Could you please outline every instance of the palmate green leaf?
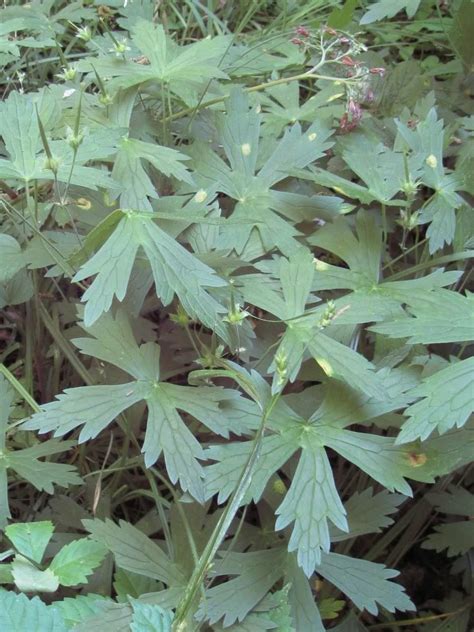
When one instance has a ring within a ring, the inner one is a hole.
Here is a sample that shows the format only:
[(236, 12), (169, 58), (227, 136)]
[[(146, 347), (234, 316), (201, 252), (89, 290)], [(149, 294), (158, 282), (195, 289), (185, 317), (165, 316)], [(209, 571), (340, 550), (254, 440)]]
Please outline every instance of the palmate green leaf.
[(93, 520), (82, 520), (85, 529), (90, 533), (92, 538), (107, 548), (114, 555), (117, 565), (124, 569), (140, 575), (161, 581), (168, 585), (181, 585), (184, 580), (181, 570), (169, 559), (159, 546), (130, 523), (120, 520), (119, 526), (110, 520), (101, 521), (97, 519)]
[(10, 468), (40, 491), (45, 491), (51, 495), (54, 491), (54, 484), (64, 487), (81, 484), (82, 480), (75, 467), (66, 463), (57, 463), (50, 461), (39, 461), (43, 457), (67, 451), (77, 444), (73, 441), (67, 441), (49, 440), (28, 448), (7, 452), (5, 456), (6, 466)]
[(337, 619), (341, 611), (345, 608), (346, 602), (342, 600), (339, 600), (331, 597), (329, 598), (323, 599), (319, 605), (319, 608), (322, 619), (326, 620), (330, 620)]
[[(245, 618), (242, 622), (237, 622), (229, 626), (223, 621), (214, 623), (212, 629), (216, 632), (263, 632), (270, 630), (277, 632), (296, 632), (296, 628), (293, 625), (293, 618), (291, 612), (291, 607), (288, 596), (289, 590), (289, 586), (285, 586), (283, 589), (266, 595)], [(313, 627), (312, 630), (316, 631)]]
[[(406, 178), (406, 168), (413, 182), (419, 175), (420, 167), (418, 155), (408, 158), (396, 147), (392, 150), (379, 142), (377, 138), (360, 133), (351, 135), (342, 142), (342, 158), (349, 167), (361, 180), (366, 186), (351, 181), (332, 172), (312, 167), (308, 172), (292, 171), (292, 175), (313, 181), (338, 193), (347, 197), (360, 200), (363, 204), (369, 204), (375, 200), (387, 206), (405, 206), (405, 201), (398, 199), (393, 199), (403, 188)], [(367, 156), (367, 161), (360, 161), (361, 155)]]
[[(227, 102), (227, 113), (217, 117), (217, 128), (229, 165), (204, 144), (196, 143), (190, 152), (194, 159), (197, 180), (204, 188), (225, 193), (237, 202), (231, 216), (233, 222), (223, 226), (218, 242), (218, 248), (235, 250), (238, 254), (242, 253), (254, 230), (258, 233), (264, 253), (276, 247), (287, 255), (299, 247), (295, 237), (300, 233), (278, 214), (284, 214), (282, 199), (274, 196), (273, 186), (288, 176), (292, 169), (301, 169), (321, 157), (330, 145), (327, 141), (331, 134), (329, 128), (319, 121), (303, 132), (298, 124), (289, 129), (274, 148), (264, 165), (260, 169), (258, 146), (261, 117), (250, 104), (248, 94), (234, 87)], [(276, 204), (278, 213), (274, 213)]]
[[(314, 334), (312, 330), (302, 327), (296, 330), (300, 340), (323, 370), (328, 377), (341, 380), (367, 394), (382, 399), (383, 395), (381, 384), (372, 364), (361, 355), (327, 335), (318, 332)], [(280, 348), (285, 349), (285, 339)]]
[(31, 299), (34, 293), (34, 287), (30, 276), (25, 269), (22, 269), (9, 281), (5, 284), (0, 286), (0, 308), (3, 308), (8, 305), (18, 305), (26, 302)]
[(4, 377), (0, 374), (0, 527), (3, 527), (10, 516), (8, 497), (8, 469), (12, 470), (32, 484), (36, 489), (53, 494), (55, 484), (66, 487), (75, 484), (79, 484), (83, 481), (78, 475), (75, 467), (68, 464), (57, 463), (49, 461), (39, 461), (41, 457), (52, 455), (68, 450), (76, 443), (72, 441), (61, 442), (54, 440), (49, 440), (31, 447), (13, 451), (8, 449), (5, 438), (8, 425), (8, 418), (14, 395), (10, 386)]
[(421, 0), (379, 0), (372, 3), (366, 13), (362, 17), (360, 21), (361, 25), (369, 24), (383, 20), (385, 18), (392, 18), (400, 11), (405, 10), (408, 17), (412, 18), (417, 11)]
[(449, 290), (440, 289), (428, 294), (415, 294), (410, 301), (409, 311), (413, 316), (381, 324), (371, 327), (372, 331), (384, 334), (392, 338), (408, 338), (411, 344), (421, 343), (425, 344), (457, 342), (468, 341), (474, 338), (474, 324), (472, 320), (472, 313), (474, 305), (474, 295), (465, 296)]
[[(337, 218), (331, 223), (326, 224), (313, 234), (310, 238), (311, 245), (330, 251), (346, 262), (349, 267), (355, 287), (374, 286), (380, 281), (380, 266), (382, 251), (382, 238), (380, 226), (376, 223), (374, 215), (367, 211), (360, 210), (356, 217), (356, 236), (352, 231), (346, 217)], [(318, 288), (318, 276), (317, 272), (322, 273), (325, 269), (317, 267), (315, 277), (316, 288)]]
[(6, 632), (25, 632), (25, 630), (39, 632), (67, 632), (68, 630), (59, 610), (53, 606), (48, 606), (37, 597), (28, 600), (27, 595), (0, 590), (0, 629)]
[(112, 176), (121, 186), (120, 204), (123, 209), (136, 209), (153, 211), (148, 197), (157, 199), (159, 197), (155, 187), (143, 166), (142, 161), (146, 161), (159, 171), (167, 176), (173, 176), (179, 180), (193, 184), (192, 178), (182, 162), (190, 158), (173, 149), (131, 138), (124, 137), (119, 146), (119, 150), (115, 158)]
[[(361, 433), (338, 428), (324, 428), (325, 443), (345, 458), (351, 461), (390, 491), (397, 491), (408, 496), (412, 495), (410, 487), (404, 479), (412, 474), (409, 462), (407, 451), (396, 446), (393, 438), (365, 433)], [(427, 482), (431, 481), (429, 477)]]
[(223, 66), (227, 73), (234, 78), (238, 77), (255, 76), (279, 71), (288, 67), (301, 66), (304, 62), (304, 52), (289, 41), (286, 32), (278, 34), (274, 33), (270, 40), (266, 37), (246, 43), (241, 39), (235, 38), (233, 44), (224, 58)]
[(133, 41), (149, 63), (137, 63), (127, 60), (105, 56), (82, 61), (77, 65), (80, 71), (91, 71), (92, 64), (100, 76), (112, 78), (107, 82), (107, 89), (112, 93), (119, 89), (150, 83), (166, 85), (171, 93), (179, 97), (188, 105), (195, 105), (209, 81), (215, 78), (227, 79), (227, 76), (219, 66), (230, 44), (229, 38), (225, 36), (202, 40), (187, 46), (179, 46), (167, 35), (161, 24), (155, 26), (152, 22), (140, 19), (135, 22), (132, 32)]
[[(223, 503), (229, 497), (236, 485), (248, 455), (250, 444), (246, 442), (236, 442), (220, 446), (216, 445), (206, 449), (205, 455), (208, 459), (217, 461), (217, 463), (206, 468), (206, 499), (218, 493), (218, 503)], [(259, 500), (271, 475), (281, 467), (292, 455), (295, 451), (295, 443), (297, 435), (293, 429), (282, 433), (281, 437), (276, 435), (265, 437), (262, 442), (259, 460), (259, 466), (252, 479), (252, 485), (244, 501)]]
[(298, 565), (294, 554), (287, 554), (287, 560), (284, 578), (284, 583), (290, 585), (288, 599), (291, 606), (292, 616), (296, 630), (314, 630), (314, 632), (323, 632), (325, 630), (310, 582)]
[(212, 587), (206, 591), (205, 599), (201, 603), (197, 614), (197, 618), (207, 620), (211, 625), (223, 618), (223, 626), (227, 627), (238, 621), (243, 621), (251, 610), (258, 604), (269, 591), (281, 575), (282, 564), (285, 559), (285, 550), (273, 550), (271, 551), (259, 551), (244, 553), (232, 552), (223, 554), (225, 558), (216, 562), (215, 572), (217, 576), (232, 576), (229, 581)]
[[(211, 624), (223, 618), (223, 627), (227, 627), (232, 621), (244, 619), (248, 612), (260, 606), (262, 581), (268, 588), (280, 578), (290, 583), (289, 601), (292, 606), (292, 624), (296, 630), (324, 630), (308, 580), (295, 563), (294, 556), (283, 548), (273, 548), (243, 553), (223, 552), (223, 560), (218, 565), (216, 570), (218, 575), (231, 575), (236, 577), (225, 584), (213, 587), (206, 592), (206, 599), (201, 602), (198, 614), (199, 618), (205, 617)], [(390, 580), (399, 573), (378, 564), (334, 553), (324, 554), (315, 571), (335, 586), (359, 608), (376, 615), (380, 606), (391, 612), (413, 610), (414, 606), (400, 585)], [(231, 582), (237, 590), (231, 591), (227, 588)], [(267, 575), (263, 578), (263, 569), (267, 569)]]
[(55, 601), (54, 606), (61, 614), (67, 626), (72, 627), (100, 612), (102, 602), (107, 602), (113, 600), (98, 594), (89, 593), (86, 595), (76, 595), (74, 598), (68, 597), (60, 601)]
[(160, 588), (160, 583), (153, 579), (119, 568), (118, 568), (114, 575), (114, 580), (113, 584), (115, 593), (119, 602), (127, 602), (129, 597), (136, 598), (146, 593), (158, 592)]
[(56, 436), (61, 436), (81, 425), (85, 425), (79, 438), (80, 443), (86, 441), (96, 436), (113, 420), (124, 410), (143, 399), (144, 393), (136, 388), (136, 383), (132, 382), (124, 385), (90, 386), (67, 389), (61, 394), (57, 396), (57, 400), (42, 407), (43, 412), (37, 413), (25, 424), (25, 428), (42, 432), (55, 431)]
[(5, 533), (10, 541), (18, 552), (39, 564), (42, 560), (46, 548), (54, 532), (54, 527), (52, 521), (39, 521), (35, 522), (10, 524), (6, 527)]
[(10, 161), (2, 160), (0, 164), (0, 178), (18, 177), (28, 181), (33, 177), (36, 167), (36, 156), (42, 147), (38, 129), (38, 125), (32, 98), (14, 91), (0, 105), (0, 134), (3, 138), (6, 149), (10, 157)]
[(439, 552), (446, 550), (446, 554), (450, 557), (464, 554), (471, 550), (474, 546), (474, 531), (472, 527), (472, 520), (462, 520), (434, 526), (434, 532), (430, 534), (422, 544), (422, 548), (432, 550)]
[(19, 12), (15, 15), (10, 11), (3, 16), (2, 24), (0, 24), (0, 53), (6, 53), (5, 57), (1, 62), (5, 64), (11, 61), (8, 56), (16, 57), (20, 57), (20, 47), (33, 47), (54, 46), (54, 40), (48, 37), (37, 39), (33, 37), (25, 37), (23, 33), (21, 38), (17, 38), (13, 39), (12, 33), (16, 34), (25, 31), (40, 33), (44, 25), (40, 25), (37, 20)]
[(11, 236), (7, 234), (0, 234), (0, 258), (1, 262), (0, 275), (0, 284), (3, 284), (12, 279), (18, 271), (25, 266), (26, 262), (22, 255), (21, 248), (17, 241)]
[[(94, 189), (101, 187), (114, 189), (117, 185), (105, 171), (84, 165), (91, 159), (106, 158), (119, 136), (119, 130), (108, 130), (107, 136), (102, 132), (96, 132), (86, 135), (85, 143), (80, 147), (76, 155), (67, 140), (49, 140), (50, 150), (53, 156), (58, 162), (57, 174), (46, 168), (46, 156), (39, 131), (36, 109), (46, 133), (57, 124), (60, 113), (60, 109), (52, 96), (46, 89), (33, 96), (16, 92), (11, 92), (0, 108), (0, 134), (3, 138), (10, 160), (0, 160), (0, 179), (18, 179), (25, 183), (35, 180), (56, 180)], [(97, 143), (92, 139), (98, 134)], [(92, 153), (87, 146), (96, 149)]]
[[(404, 157), (402, 153), (393, 151), (374, 139), (362, 134), (351, 134), (343, 144), (342, 157), (353, 172), (366, 184), (371, 196), (376, 200), (386, 204), (395, 197), (400, 190), (405, 179), (405, 170)], [(363, 161), (359, 160), (362, 154), (367, 158)], [(413, 180), (417, 179), (415, 172)]]
[(186, 312), (192, 317), (197, 319), (226, 339), (227, 331), (222, 322), (222, 314), (227, 311), (206, 291), (205, 287), (224, 287), (227, 283), (215, 274), (213, 270), (203, 263), (154, 223), (153, 219), (145, 214), (126, 212), (112, 234), (92, 258), (83, 265), (75, 276), (75, 280), (81, 280), (94, 275), (98, 275), (83, 295), (82, 300), (86, 302), (84, 320), (87, 326), (92, 325), (104, 312), (109, 310), (114, 296), (120, 301), (124, 300), (133, 266), (139, 247), (144, 250), (152, 270), (157, 293), (164, 305), (168, 305), (176, 294)]
[[(304, 306), (310, 299), (309, 290), (312, 286), (315, 269), (313, 258), (308, 249), (300, 248), (286, 260), (282, 257), (280, 265), (280, 277), (282, 285), (283, 301), (276, 295), (268, 302), (268, 295), (259, 293), (257, 285), (253, 290), (247, 285), (244, 292), (245, 298), (254, 304), (270, 311), (283, 320), (293, 318), (287, 323), (287, 328), (276, 353), (276, 357), (284, 358), (288, 379), (293, 382), (298, 374), (304, 356), (307, 351), (321, 367), (328, 377), (342, 380), (372, 396), (383, 397), (383, 392), (379, 379), (375, 373), (373, 365), (361, 355), (326, 334), (325, 325), (320, 325), (324, 314), (315, 317), (310, 316), (296, 320), (294, 318), (303, 314)], [(270, 371), (275, 372), (274, 389), (278, 387), (278, 378), (276, 360), (270, 365)], [(298, 277), (298, 283), (294, 282)]]
[(284, 588), (274, 593), (269, 594), (258, 607), (262, 609), (268, 607), (268, 618), (277, 626), (269, 628), (275, 630), (275, 632), (296, 632), (296, 629), (293, 625), (291, 613), (291, 606), (288, 600), (289, 586), (285, 586)]
[(449, 487), (447, 491), (436, 493), (428, 493), (425, 498), (439, 511), (450, 514), (465, 516), (468, 520), (451, 522), (435, 526), (433, 531), (423, 543), (422, 548), (433, 549), (439, 552), (446, 549), (448, 557), (465, 553), (474, 547), (474, 530), (472, 526), (472, 518), (474, 514), (474, 495), (466, 489), (461, 487), (457, 488), (453, 485)]
[(288, 545), (288, 551), (297, 551), (298, 563), (308, 577), (313, 573), (314, 569), (321, 559), (321, 550), (328, 551), (330, 547), (328, 520), (344, 532), (348, 530), (345, 510), (339, 497), (328, 458), (323, 446), (315, 442), (308, 441), (309, 446), (303, 450), (289, 490), (276, 512), (278, 516), (275, 526), (276, 530), (283, 529), (294, 521), (294, 525)]
[(102, 544), (88, 539), (82, 538), (65, 545), (61, 549), (53, 559), (49, 567), (58, 579), (60, 584), (64, 586), (74, 586), (81, 583), (86, 583), (88, 577), (102, 561), (107, 553), (107, 549)]
[(398, 575), (398, 571), (388, 569), (383, 565), (335, 553), (323, 554), (321, 565), (316, 569), (319, 574), (336, 586), (360, 609), (365, 609), (370, 613), (376, 615), (380, 606), (390, 612), (415, 610), (415, 606), (406, 594), (402, 586), (389, 580)]
[[(316, 260), (312, 289), (316, 291), (330, 289), (347, 289), (353, 291), (334, 301), (337, 314), (337, 324), (354, 324), (364, 322), (391, 321), (404, 315), (402, 304), (412, 305), (424, 301), (433, 302), (436, 295), (433, 291), (456, 282), (460, 277), (457, 271), (444, 272), (441, 268), (423, 278), (401, 281), (384, 281), (381, 276), (382, 238), (381, 228), (377, 225), (374, 215), (361, 209), (356, 218), (356, 236), (351, 230), (346, 218), (337, 218), (334, 222), (326, 224), (309, 238), (310, 244), (333, 253), (347, 263), (350, 269), (332, 265), (320, 260)], [(321, 312), (323, 308), (314, 309), (315, 316)], [(389, 326), (385, 330), (388, 334)]]
[(330, 536), (331, 542), (336, 542), (341, 541), (361, 535), (381, 532), (383, 528), (393, 524), (394, 519), (389, 516), (396, 512), (400, 504), (407, 498), (404, 495), (389, 493), (386, 489), (374, 495), (373, 488), (369, 487), (361, 492), (355, 492), (345, 504), (345, 509), (347, 513), (347, 520), (349, 527), (349, 532), (342, 531), (332, 526), (330, 528)]
[(467, 489), (462, 487), (457, 487), (451, 484), (446, 491), (440, 492), (430, 492), (426, 495), (426, 499), (439, 511), (449, 514), (461, 515), (469, 517), (474, 515), (474, 494)]
[(420, 446), (418, 441), (414, 444), (406, 444), (407, 447), (413, 445), (413, 450), (412, 454), (418, 454), (422, 455), (422, 465), (420, 462), (413, 471), (415, 479), (417, 472), (433, 476), (441, 476), (448, 474), (465, 465), (472, 462), (472, 456), (474, 449), (474, 419), (467, 422), (461, 429), (454, 428), (441, 435), (432, 435), (424, 442)]
[(451, 244), (454, 237), (456, 225), (455, 210), (465, 203), (464, 199), (455, 192), (464, 188), (463, 180), (455, 174), (447, 174), (443, 164), (443, 149), (444, 139), (443, 120), (437, 118), (436, 108), (431, 108), (425, 118), (417, 124), (416, 129), (411, 129), (400, 121), (396, 121), (399, 136), (397, 141), (400, 148), (408, 149), (411, 153), (410, 160), (417, 163), (421, 182), (435, 191), (433, 195), (422, 208), (419, 219), (420, 223), (431, 222), (427, 232), (429, 240), (429, 250), (431, 254), (440, 249), (446, 244)]
[(265, 111), (262, 135), (272, 135), (276, 137), (280, 135), (288, 125), (292, 125), (296, 122), (312, 122), (320, 115), (323, 107), (332, 107), (335, 100), (343, 96), (343, 92), (340, 87), (333, 84), (323, 87), (305, 102), (301, 104), (301, 93), (297, 81), (284, 85), (276, 86), (266, 89), (262, 99), (262, 106)]
[[(361, 355), (330, 337), (330, 327), (321, 326), (327, 306), (311, 310), (304, 315), (303, 307), (306, 303), (316, 301), (309, 293), (315, 274), (315, 265), (311, 253), (306, 248), (300, 248), (287, 259), (281, 258), (279, 274), (282, 286), (281, 293), (275, 288), (262, 286), (257, 274), (254, 284), (249, 277), (244, 280), (242, 291), (245, 300), (272, 313), (283, 320), (290, 319), (275, 356), (284, 359), (287, 377), (291, 382), (297, 378), (303, 359), (309, 354), (321, 367), (328, 377), (341, 380), (371, 395), (383, 397), (383, 391), (378, 377), (375, 373), (373, 365)], [(273, 389), (279, 388), (276, 360), (270, 366), (270, 371), (275, 372)], [(363, 314), (357, 313), (355, 322), (363, 322), (370, 319), (362, 306)], [(354, 323), (352, 319), (348, 322)]]
[[(177, 412), (181, 411), (198, 419), (213, 431), (226, 436), (232, 431), (241, 434), (238, 415), (223, 416), (226, 409), (232, 411), (235, 402), (238, 412), (240, 399), (237, 391), (214, 387), (191, 387), (159, 382), (159, 346), (149, 342), (139, 348), (135, 341), (127, 317), (120, 311), (115, 319), (108, 313), (89, 330), (96, 338), (77, 339), (77, 344), (83, 352), (116, 365), (133, 376), (137, 380), (126, 384), (89, 386), (67, 389), (54, 402), (44, 405), (41, 412), (36, 414), (24, 424), (25, 428), (38, 430), (42, 433), (52, 431), (58, 437), (84, 424), (78, 439), (83, 442), (96, 436), (115, 418), (138, 401), (145, 400), (148, 408), (147, 426), (143, 448), (146, 466), (151, 466), (163, 452), (169, 476), (173, 483), (179, 480), (183, 489), (188, 490), (196, 498), (202, 501), (204, 493), (203, 470), (197, 459), (204, 458), (203, 448)], [(220, 402), (224, 402), (226, 408), (220, 408)]]
[(455, 210), (461, 207), (464, 203), (463, 198), (455, 192), (463, 187), (463, 180), (455, 174), (444, 177), (437, 191), (427, 203), (420, 211), (419, 220), (419, 224), (430, 223), (426, 233), (429, 240), (429, 251), (431, 255), (446, 244), (451, 244), (455, 235), (456, 229), (456, 215)]
[[(405, 495), (411, 495), (411, 490), (405, 478), (428, 481), (433, 481), (431, 454), (428, 459), (431, 466), (421, 467), (416, 459), (411, 460), (412, 446), (396, 446), (394, 438), (347, 430), (345, 426), (355, 423), (360, 424), (392, 410), (398, 410), (406, 399), (393, 393), (393, 385), (384, 391), (390, 396), (383, 400), (368, 397), (348, 388), (337, 393), (329, 389), (326, 398), (309, 419), (303, 419), (281, 399), (275, 407), (269, 419), (267, 436), (263, 437), (258, 467), (252, 482), (252, 490), (242, 502), (248, 503), (251, 499), (258, 502), (271, 475), (283, 466), (294, 453), (302, 451), (288, 492), (276, 512), (277, 516), (276, 529), (282, 529), (294, 523), (289, 543), (289, 551), (294, 550), (299, 564), (308, 577), (321, 561), (321, 554), (330, 550), (329, 522), (350, 535), (345, 509), (339, 498), (325, 448), (329, 447), (354, 464), (389, 490), (396, 490)], [(232, 444), (210, 447), (204, 455), (217, 462), (206, 468), (206, 497), (219, 493), (218, 502), (224, 502), (236, 486), (251, 449), (251, 442), (239, 442)]]
[(131, 632), (171, 632), (171, 627), (174, 616), (173, 612), (162, 608), (158, 605), (145, 604), (135, 600), (132, 601), (133, 615), (132, 621), (130, 625)]
[[(365, 187), (340, 176), (335, 173), (316, 167), (312, 167), (305, 171), (299, 170), (292, 170), (291, 175), (303, 179), (307, 179), (332, 190), (340, 195), (359, 200), (363, 203), (368, 204), (375, 200), (375, 196)], [(390, 201), (387, 205), (391, 205)]]
[(474, 358), (469, 358), (460, 362), (455, 362), (425, 379), (423, 383), (413, 390), (411, 395), (423, 398), (406, 409), (405, 414), (409, 419), (405, 422), (397, 439), (397, 443), (405, 443), (418, 439), (425, 440), (435, 429), (441, 434), (455, 426), (459, 428), (465, 424), (474, 410)]

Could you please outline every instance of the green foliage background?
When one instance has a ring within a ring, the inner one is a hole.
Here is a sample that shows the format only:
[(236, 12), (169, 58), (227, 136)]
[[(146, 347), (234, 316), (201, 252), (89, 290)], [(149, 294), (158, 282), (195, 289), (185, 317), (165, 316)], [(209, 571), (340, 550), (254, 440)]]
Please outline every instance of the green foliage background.
[(0, 133), (0, 629), (4, 632), (83, 630), (279, 632), (384, 629), (468, 630), (473, 591), (472, 460), (474, 445), (473, 297), (470, 291), (474, 221), (472, 213), (472, 1), (380, 0), (375, 2), (300, 0), (236, 3), (215, 0), (74, 2), (38, 0), (28, 4), (5, 2), (0, 14), (0, 60), (3, 70)]

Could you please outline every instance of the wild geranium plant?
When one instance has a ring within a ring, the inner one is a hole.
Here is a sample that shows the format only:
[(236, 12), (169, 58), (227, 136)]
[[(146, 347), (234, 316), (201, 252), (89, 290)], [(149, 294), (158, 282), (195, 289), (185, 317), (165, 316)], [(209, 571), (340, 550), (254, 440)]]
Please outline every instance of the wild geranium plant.
[[(472, 120), (462, 81), (469, 62), (463, 27), (467, 3), (374, 2), (361, 12), (354, 2), (199, 3), (109, 2), (101, 3), (35, 3), (3, 7), (0, 52), (5, 76), (0, 114), (0, 547), (0, 630), (16, 630), (249, 631), (310, 632), (421, 625), (426, 619), (468, 630), (470, 589), (466, 579), (472, 540), (468, 463), (474, 454), (472, 312), (468, 264), (474, 239), (471, 208)], [(439, 555), (447, 586), (440, 597), (413, 585), (407, 568), (446, 548), (456, 564)], [(410, 45), (399, 58), (389, 43), (403, 36), (388, 18), (398, 15), (410, 32)], [(427, 45), (437, 52), (428, 64)]]

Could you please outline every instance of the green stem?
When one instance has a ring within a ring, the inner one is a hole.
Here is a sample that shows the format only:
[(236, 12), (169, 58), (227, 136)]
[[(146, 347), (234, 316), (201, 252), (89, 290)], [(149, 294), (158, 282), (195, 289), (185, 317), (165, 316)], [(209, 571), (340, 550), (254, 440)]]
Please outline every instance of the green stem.
[(40, 412), (40, 408), (34, 399), (19, 381), (9, 370), (3, 363), (0, 363), (0, 372), (8, 381), (34, 412)]
[(439, 266), (445, 264), (451, 263), (462, 260), (471, 259), (472, 257), (472, 251), (464, 251), (455, 253), (428, 260), (392, 275), (384, 280), (389, 281), (394, 281), (405, 277), (425, 269)]
[(260, 453), (262, 441), (268, 419), (279, 397), (280, 392), (271, 397), (263, 413), (260, 425), (255, 436), (250, 454), (240, 476), (237, 486), (219, 521), (216, 526), (195, 568), (186, 588), (183, 596), (176, 609), (176, 616), (173, 622), (172, 632), (184, 632), (187, 626), (186, 620), (195, 597), (216, 554), (225, 537), (228, 530), (251, 484)]
[[(286, 84), (294, 81), (298, 81), (306, 79), (319, 79), (333, 81), (338, 81), (346, 83), (351, 83), (351, 80), (340, 77), (321, 75), (310, 70), (299, 74), (281, 78), (254, 86), (244, 88), (245, 93), (250, 93), (262, 91), (268, 88)], [(179, 111), (162, 119), (161, 118), (161, 123), (167, 122), (179, 119), (195, 112), (197, 107), (190, 107)], [(199, 110), (225, 101), (229, 97), (229, 93), (200, 103)]]
[(367, 626), (369, 630), (382, 629), (382, 628), (397, 627), (412, 626), (442, 619), (446, 619), (461, 613), (471, 605), (467, 604), (459, 609), (451, 612), (434, 615), (429, 615), (416, 618), (408, 619), (397, 621), (375, 624)]

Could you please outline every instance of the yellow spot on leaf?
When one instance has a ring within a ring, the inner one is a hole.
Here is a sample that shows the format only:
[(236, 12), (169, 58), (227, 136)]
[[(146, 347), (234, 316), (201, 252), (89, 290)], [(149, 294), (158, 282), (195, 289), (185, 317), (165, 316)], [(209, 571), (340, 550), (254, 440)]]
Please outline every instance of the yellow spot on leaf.
[(430, 167), (434, 169), (437, 167), (437, 158), (432, 154), (428, 156), (426, 160), (426, 164)]
[(407, 456), (409, 462), (412, 467), (418, 467), (422, 466), (426, 463), (428, 458), (426, 454), (422, 453), (413, 452), (409, 452)]
[(201, 189), (202, 190), (197, 191), (194, 197), (194, 201), (198, 203), (202, 203), (207, 197), (207, 193), (205, 190)]
[(248, 143), (244, 143), (241, 147), (242, 154), (245, 156), (246, 156), (250, 155), (251, 151), (251, 145)]
[(76, 200), (76, 205), (83, 209), (88, 210), (91, 208), (91, 201), (85, 198), (81, 197)]

